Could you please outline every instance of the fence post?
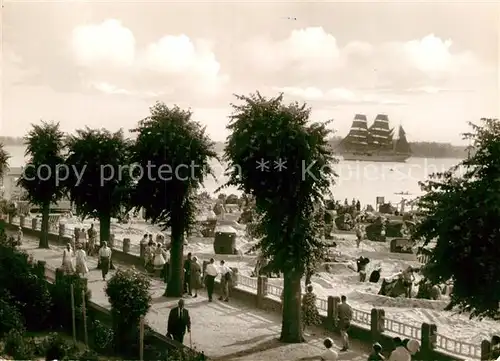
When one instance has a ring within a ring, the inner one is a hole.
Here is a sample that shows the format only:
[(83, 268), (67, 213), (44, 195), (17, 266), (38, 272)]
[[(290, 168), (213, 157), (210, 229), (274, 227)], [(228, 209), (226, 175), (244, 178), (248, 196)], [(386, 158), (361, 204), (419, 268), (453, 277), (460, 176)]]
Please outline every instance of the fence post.
[(341, 302), (340, 297), (336, 296), (331, 296), (329, 297), (328, 298), (328, 308), (332, 307), (331, 308), (331, 312), (330, 310), (327, 312), (331, 313), (332, 321), (332, 325), (335, 330), (338, 326), (338, 307)]
[(483, 340), (481, 344), (481, 361), (486, 361), (490, 360), (491, 350), (491, 342), (488, 340)]
[(437, 326), (434, 324), (423, 323), (421, 327), (421, 337), (422, 335), (421, 343), (421, 352), (425, 355), (430, 355), (434, 351), (436, 347), (437, 335)]
[(259, 276), (257, 280), (257, 307), (259, 308), (263, 308), (264, 304), (264, 299), (267, 295), (267, 288), (268, 280), (266, 276)]
[(59, 238), (59, 242), (63, 241), (63, 237), (65, 236), (66, 229), (65, 224), (61, 223), (59, 223), (59, 228), (58, 232)]
[(76, 324), (75, 305), (74, 290), (74, 286), (72, 282), (70, 286), (71, 295), (71, 299), (72, 319), (72, 328), (73, 340), (75, 344), (77, 343), (76, 340)]
[(38, 224), (38, 218), (34, 218), (33, 217), (31, 226), (32, 230), (37, 230)]
[(370, 328), (371, 332), (372, 340), (379, 340), (381, 335), (382, 331), (380, 328), (380, 309), (373, 308), (371, 311), (370, 324)]
[(19, 226), (22, 228), (26, 227), (25, 226), (25, 216), (20, 216)]
[(12, 214), (8, 214), (8, 222), (11, 226), (13, 223), (13, 218), (14, 218)]
[(238, 286), (239, 271), (238, 268), (233, 267), (232, 269), (232, 273), (231, 284), (230, 283), (231, 288)]
[(84, 334), (84, 341), (86, 346), (88, 347), (88, 334), (87, 321), (86, 302), (86, 294), (85, 289), (82, 289), (82, 314), (83, 318)]
[(328, 296), (327, 301), (327, 313), (326, 326), (328, 329), (332, 329), (335, 327), (334, 312), (334, 297), (332, 296)]
[(40, 260), (36, 263), (36, 264), (34, 268), (34, 272), (38, 277), (42, 279), (46, 279), (45, 274), (46, 261)]
[(64, 277), (64, 273), (63, 269), (59, 268), (56, 268), (55, 275), (55, 280), (56, 284), (60, 284)]
[(129, 253), (130, 251), (130, 244), (131, 240), (128, 238), (124, 238), (123, 241), (123, 247), (122, 251), (125, 253)]
[(140, 321), (140, 338), (139, 343), (140, 349), (140, 353), (139, 357), (140, 361), (143, 361), (144, 359), (144, 320), (144, 316), (141, 316)]

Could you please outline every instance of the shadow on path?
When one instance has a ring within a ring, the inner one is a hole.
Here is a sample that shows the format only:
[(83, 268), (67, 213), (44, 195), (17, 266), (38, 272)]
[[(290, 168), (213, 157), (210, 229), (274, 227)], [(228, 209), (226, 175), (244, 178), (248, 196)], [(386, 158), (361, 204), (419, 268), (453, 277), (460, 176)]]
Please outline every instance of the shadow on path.
[(236, 352), (218, 357), (212, 359), (215, 361), (227, 361), (257, 353), (268, 350), (278, 348), (285, 345), (277, 339), (273, 339), (266, 341), (256, 345), (248, 349)]

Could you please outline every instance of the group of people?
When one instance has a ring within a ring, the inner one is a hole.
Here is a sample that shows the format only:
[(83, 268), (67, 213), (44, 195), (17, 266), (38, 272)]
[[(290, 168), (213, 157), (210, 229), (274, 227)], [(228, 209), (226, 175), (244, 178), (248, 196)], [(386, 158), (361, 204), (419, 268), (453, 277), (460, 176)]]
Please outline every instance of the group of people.
[[(62, 268), (65, 273), (69, 274), (76, 273), (83, 277), (85, 277), (89, 271), (87, 263), (87, 254), (82, 243), (75, 244), (76, 250), (73, 250), (72, 244), (68, 243), (63, 251), (62, 260)], [(112, 266), (111, 260), (112, 250), (108, 247), (107, 242), (102, 242), (98, 253), (99, 257), (98, 262), (98, 268), (101, 269), (102, 279), (105, 280), (111, 266)]]
[(163, 273), (168, 273), (168, 263), (170, 258), (169, 249), (165, 244), (164, 239), (162, 235), (157, 235), (156, 240), (157, 241), (153, 241), (153, 234), (144, 234), (143, 238), (140, 243), (144, 250), (143, 256), (144, 258), (144, 265), (146, 269), (150, 272), (154, 273), (159, 272), (162, 279), (167, 279), (168, 275)]
[(98, 235), (93, 223), (87, 231), (83, 228), (75, 228), (74, 233), (72, 237), (72, 243), (74, 248), (78, 244), (80, 244), (82, 248), (89, 256), (93, 256), (97, 254), (98, 250), (97, 243), (97, 237)]
[[(413, 356), (420, 350), (420, 343), (417, 341), (408, 339), (402, 340), (398, 337), (393, 338), (394, 348), (389, 357), (388, 361), (411, 361)], [(322, 361), (335, 361), (339, 359), (339, 354), (333, 349), (334, 343), (331, 338), (326, 338), (323, 343), (326, 349), (323, 354), (318, 358)], [(367, 361), (382, 361), (387, 360), (383, 354), (383, 348), (378, 342), (373, 344), (372, 351), (368, 356)]]
[(189, 253), (185, 261), (184, 266), (185, 277), (184, 290), (186, 294), (193, 296), (192, 292), (195, 292), (194, 297), (197, 297), (198, 290), (204, 286), (206, 287), (208, 296), (208, 301), (213, 302), (213, 296), (215, 283), (215, 279), (220, 275), (221, 291), (220, 301), (229, 302), (229, 285), (232, 279), (232, 269), (226, 265), (224, 260), (221, 260), (218, 268), (215, 264), (215, 261), (212, 257), (206, 266), (203, 280), (202, 273), (203, 275), (202, 267), (197, 258), (190, 253)]

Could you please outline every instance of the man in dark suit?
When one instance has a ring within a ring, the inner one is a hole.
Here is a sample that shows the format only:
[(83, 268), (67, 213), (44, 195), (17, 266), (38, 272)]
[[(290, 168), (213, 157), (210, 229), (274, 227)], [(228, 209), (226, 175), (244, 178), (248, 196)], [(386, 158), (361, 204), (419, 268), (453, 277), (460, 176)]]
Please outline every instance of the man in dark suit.
[(189, 313), (184, 306), (184, 299), (179, 299), (178, 306), (172, 309), (169, 314), (167, 329), (167, 337), (170, 337), (176, 341), (183, 343), (184, 336), (186, 331), (186, 328), (189, 333), (191, 329), (191, 323)]

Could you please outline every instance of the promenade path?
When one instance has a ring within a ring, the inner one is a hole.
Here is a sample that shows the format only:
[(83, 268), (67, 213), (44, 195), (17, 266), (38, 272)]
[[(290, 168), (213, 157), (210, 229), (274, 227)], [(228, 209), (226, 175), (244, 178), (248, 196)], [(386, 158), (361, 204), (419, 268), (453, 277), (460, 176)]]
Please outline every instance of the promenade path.
[[(281, 325), (281, 318), (278, 314), (251, 308), (240, 303), (236, 300), (232, 300), (228, 303), (215, 302), (209, 303), (203, 290), (198, 298), (185, 298), (186, 306), (190, 313), (192, 321), (192, 343), (195, 348), (203, 352), (213, 360), (258, 361), (268, 360), (279, 361), (295, 361), (311, 359), (315, 356), (319, 356), (324, 350), (322, 343), (325, 337), (330, 337), (335, 341), (337, 351), (341, 344), (340, 338), (332, 334), (327, 334), (325, 330), (315, 329), (305, 335), (308, 342), (301, 344), (283, 344), (278, 341)], [(153, 300), (152, 306), (146, 317), (147, 324), (160, 334), (165, 334), (168, 314), (171, 308), (177, 304), (178, 299), (166, 298), (162, 296), (166, 285), (158, 279), (152, 279), (151, 293)], [(37, 260), (45, 260), (48, 266), (55, 269), (61, 265), (63, 246), (51, 245), (50, 249), (38, 249), (38, 240), (33, 237), (25, 236), (21, 248), (25, 250)], [(104, 290), (105, 282), (101, 280), (100, 271), (96, 269), (97, 259), (89, 256), (89, 266), (88, 285), (92, 293), (91, 300), (105, 308), (111, 308)], [(340, 360), (354, 360), (359, 361), (367, 359), (369, 348), (365, 345), (354, 340), (351, 346), (352, 350), (340, 354)], [(185, 336), (185, 344), (189, 346), (189, 335)], [(115, 267), (130, 267), (124, 264), (117, 263)]]

